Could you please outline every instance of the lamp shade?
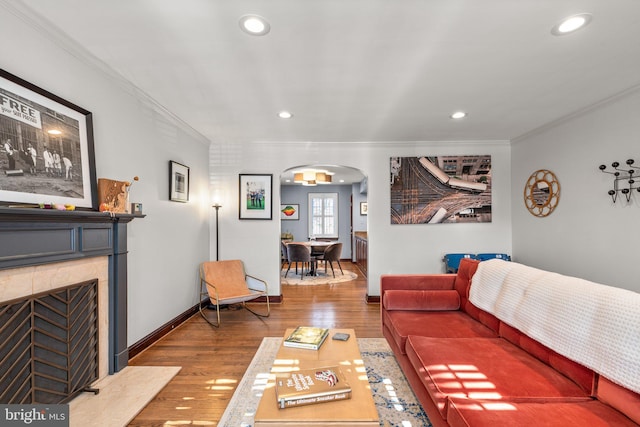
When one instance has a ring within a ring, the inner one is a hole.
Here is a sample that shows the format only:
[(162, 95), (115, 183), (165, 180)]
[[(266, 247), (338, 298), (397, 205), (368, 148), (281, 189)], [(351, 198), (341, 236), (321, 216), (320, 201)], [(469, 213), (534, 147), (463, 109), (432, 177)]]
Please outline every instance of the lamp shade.
[(308, 170), (304, 170), (299, 172), (294, 172), (294, 177), (293, 182), (307, 186), (315, 186), (318, 184), (330, 184), (332, 181), (332, 173), (325, 171)]
[(329, 175), (323, 172), (320, 172), (316, 173), (316, 182), (319, 184), (328, 184), (332, 182), (332, 178), (331, 175)]

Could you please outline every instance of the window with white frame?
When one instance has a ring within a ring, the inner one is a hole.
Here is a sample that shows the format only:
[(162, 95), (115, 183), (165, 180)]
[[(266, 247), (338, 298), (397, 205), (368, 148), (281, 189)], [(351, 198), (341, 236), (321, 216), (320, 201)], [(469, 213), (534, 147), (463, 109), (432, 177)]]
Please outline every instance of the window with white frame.
[(308, 224), (309, 236), (311, 239), (318, 238), (338, 238), (338, 193), (308, 193), (308, 204), (309, 208), (308, 215)]

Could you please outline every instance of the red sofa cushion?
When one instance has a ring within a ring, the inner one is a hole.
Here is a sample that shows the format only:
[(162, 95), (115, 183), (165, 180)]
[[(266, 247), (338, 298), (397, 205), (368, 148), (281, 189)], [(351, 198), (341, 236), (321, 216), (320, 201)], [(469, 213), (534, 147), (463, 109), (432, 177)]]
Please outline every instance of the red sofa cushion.
[(447, 413), (447, 421), (451, 427), (471, 427), (520, 426), (559, 426), (609, 427), (613, 426), (628, 427), (637, 426), (633, 421), (606, 405), (596, 400), (576, 401), (563, 402), (559, 401), (526, 401), (510, 402), (506, 401), (496, 402), (452, 398), (449, 403)]
[(462, 397), (474, 399), (507, 400), (511, 398), (529, 398), (590, 397), (587, 393), (575, 383), (555, 370), (516, 346), (501, 338), (471, 338), (449, 339), (415, 336), (408, 336), (405, 350), (409, 360), (443, 416), (447, 415), (447, 397)]
[(384, 297), (384, 292), (391, 289), (422, 290), (428, 289), (431, 290), (450, 290), (454, 288), (454, 284), (457, 277), (455, 274), (392, 274), (390, 275), (382, 275), (380, 278), (381, 291)]
[(492, 314), (476, 307), (471, 302), (467, 301), (463, 307), (465, 312), (470, 316), (493, 330), (497, 332), (499, 329), (500, 324), (500, 320)]
[(597, 395), (598, 399), (608, 404), (626, 414), (626, 415), (640, 425), (640, 394), (634, 392), (616, 384), (604, 377), (600, 376), (597, 383)]
[(499, 332), (500, 336), (521, 348), (557, 370), (577, 383), (587, 392), (594, 396), (594, 389), (595, 375), (593, 371), (586, 367), (563, 356), (531, 338), (525, 334), (501, 321)]
[(458, 271), (455, 279), (454, 286), (455, 290), (457, 290), (461, 297), (461, 307), (465, 307), (468, 298), (470, 285), (472, 277), (476, 271), (480, 262), (481, 261), (465, 258), (463, 258), (460, 262)]
[(497, 337), (496, 333), (480, 323), (474, 320), (461, 311), (390, 311), (382, 310), (383, 323), (390, 333), (399, 349), (405, 354), (405, 345), (408, 336), (413, 335), (447, 338), (486, 337)]
[(465, 312), (473, 318), (484, 324), (493, 330), (498, 331), (500, 321), (492, 314), (478, 308), (468, 301), (471, 280), (478, 267), (480, 261), (472, 259), (463, 258), (460, 263), (457, 275), (454, 283), (454, 287), (460, 295), (461, 300), (460, 304), (461, 310)]
[(428, 311), (459, 310), (460, 305), (460, 298), (458, 292), (454, 290), (387, 290), (384, 295), (384, 299), (383, 303), (386, 310), (405, 310)]

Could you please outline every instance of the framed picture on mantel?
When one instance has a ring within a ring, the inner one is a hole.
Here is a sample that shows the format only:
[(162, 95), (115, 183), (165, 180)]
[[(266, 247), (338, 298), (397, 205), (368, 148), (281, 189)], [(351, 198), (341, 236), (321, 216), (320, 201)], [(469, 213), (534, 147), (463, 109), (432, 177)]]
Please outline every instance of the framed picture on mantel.
[(79, 208), (98, 209), (92, 117), (90, 112), (70, 102), (8, 72), (0, 69), (0, 172), (2, 179), (0, 190), (0, 204), (18, 207), (42, 204), (72, 205)]

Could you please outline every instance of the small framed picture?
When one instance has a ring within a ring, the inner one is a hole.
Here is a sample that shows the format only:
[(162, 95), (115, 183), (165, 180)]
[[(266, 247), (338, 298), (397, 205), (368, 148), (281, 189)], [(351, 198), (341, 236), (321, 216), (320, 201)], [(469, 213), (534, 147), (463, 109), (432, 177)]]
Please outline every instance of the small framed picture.
[(170, 171), (169, 175), (170, 181), (170, 191), (169, 198), (171, 201), (182, 202), (188, 202), (189, 198), (189, 178), (190, 168), (174, 161), (170, 161), (169, 164)]
[(280, 204), (280, 220), (299, 220), (299, 204)]
[(272, 174), (239, 174), (239, 219), (270, 220), (272, 220)]
[(360, 215), (367, 215), (368, 209), (368, 203), (366, 202), (360, 202)]

